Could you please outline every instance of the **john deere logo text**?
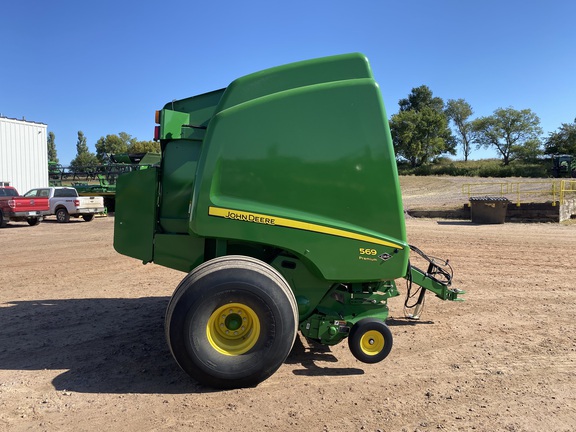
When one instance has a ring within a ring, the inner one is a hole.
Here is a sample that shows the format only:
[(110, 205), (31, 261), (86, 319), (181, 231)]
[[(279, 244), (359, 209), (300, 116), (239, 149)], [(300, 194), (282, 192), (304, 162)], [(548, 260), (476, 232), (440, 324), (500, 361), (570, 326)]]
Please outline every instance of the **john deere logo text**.
[(229, 219), (238, 220), (256, 223), (263, 224), (271, 225), (275, 225), (275, 219), (273, 218), (263, 216), (250, 213), (242, 212), (238, 212), (228, 211), (224, 217)]

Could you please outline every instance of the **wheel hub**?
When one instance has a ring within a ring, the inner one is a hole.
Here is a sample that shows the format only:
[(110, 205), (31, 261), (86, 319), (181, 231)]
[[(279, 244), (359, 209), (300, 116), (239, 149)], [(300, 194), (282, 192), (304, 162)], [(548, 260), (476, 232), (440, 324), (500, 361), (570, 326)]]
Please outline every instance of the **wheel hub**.
[(382, 334), (374, 330), (370, 330), (365, 333), (362, 337), (360, 341), (360, 346), (363, 352), (367, 355), (376, 355), (381, 352), (384, 348), (385, 342), (384, 338)]
[(257, 315), (249, 306), (238, 303), (230, 303), (215, 310), (211, 315), (208, 321), (206, 331), (207, 337), (212, 347), (219, 352), (226, 355), (240, 355), (250, 350), (255, 344), (260, 334), (260, 322)]

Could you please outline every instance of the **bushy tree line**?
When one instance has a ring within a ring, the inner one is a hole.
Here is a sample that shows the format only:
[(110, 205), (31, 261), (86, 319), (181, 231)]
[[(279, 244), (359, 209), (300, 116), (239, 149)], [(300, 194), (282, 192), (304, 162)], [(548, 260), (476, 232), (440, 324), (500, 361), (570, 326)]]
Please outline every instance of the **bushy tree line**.
[(505, 166), (515, 159), (530, 162), (545, 154), (549, 155), (561, 153), (576, 155), (576, 118), (574, 124), (562, 124), (558, 131), (550, 133), (547, 139), (542, 138), (542, 130), (539, 117), (529, 109), (497, 108), (492, 115), (478, 118), (472, 120), (473, 110), (470, 104), (463, 99), (449, 100), (445, 103), (441, 98), (433, 96), (432, 92), (427, 86), (423, 85), (413, 89), (408, 97), (399, 101), (399, 112), (390, 118), (390, 127), (396, 155), (401, 160), (406, 161), (414, 168), (430, 163), (443, 155), (455, 155), (457, 146), (461, 147), (466, 162), (474, 148), (494, 148)]
[[(75, 158), (70, 162), (70, 166), (76, 168), (88, 166), (104, 164), (108, 162), (109, 154), (135, 153), (160, 152), (160, 144), (153, 141), (140, 141), (125, 132), (121, 132), (118, 134), (113, 134), (102, 137), (98, 140), (95, 146), (96, 152), (91, 152), (87, 144), (87, 140), (82, 131), (78, 131), (76, 147), (77, 152)], [(59, 163), (55, 142), (55, 136), (53, 132), (49, 132), (48, 137), (48, 160), (55, 163)]]

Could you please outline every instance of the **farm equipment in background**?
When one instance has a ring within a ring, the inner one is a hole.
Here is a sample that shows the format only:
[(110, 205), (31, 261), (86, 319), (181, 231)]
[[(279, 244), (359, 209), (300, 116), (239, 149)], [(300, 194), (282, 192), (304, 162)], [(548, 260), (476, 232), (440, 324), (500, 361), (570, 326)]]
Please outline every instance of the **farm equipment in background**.
[(80, 196), (100, 196), (104, 197), (105, 205), (109, 212), (114, 212), (115, 204), (116, 181), (119, 175), (132, 171), (146, 169), (159, 164), (161, 156), (159, 153), (147, 152), (148, 153), (118, 154), (112, 154), (108, 155), (108, 162), (100, 165), (95, 165), (76, 167), (64, 167), (53, 162), (49, 162), (48, 170), (49, 172), (49, 182), (50, 186), (72, 186), (77, 190)]
[(571, 155), (561, 154), (563, 155), (553, 155), (552, 159), (553, 165), (552, 170), (554, 178), (567, 177), (576, 178), (576, 158)]
[(432, 259), (414, 248), (429, 263), (426, 272), (411, 265), (395, 158), (385, 109), (367, 59), (358, 53), (306, 61), (269, 69), (237, 79), (224, 89), (168, 103), (156, 116), (155, 138), (162, 144), (161, 166), (125, 174), (117, 179), (114, 247), (119, 253), (188, 273), (176, 289), (168, 305), (165, 320), (166, 340), (178, 365), (200, 383), (217, 388), (233, 388), (257, 385), (275, 372), (290, 354), (298, 330), (307, 338), (330, 346), (347, 339), (352, 354), (361, 362), (376, 363), (386, 358), (392, 346), (392, 335), (385, 321), (388, 316), (387, 299), (399, 295), (394, 279), (406, 277), (408, 284), (423, 287), (414, 304), (408, 304), (415, 295), (410, 293), (406, 301), (407, 315), (416, 318), (423, 304), (425, 289), (445, 300), (459, 300), (460, 290), (451, 287), (452, 273), (448, 263)]

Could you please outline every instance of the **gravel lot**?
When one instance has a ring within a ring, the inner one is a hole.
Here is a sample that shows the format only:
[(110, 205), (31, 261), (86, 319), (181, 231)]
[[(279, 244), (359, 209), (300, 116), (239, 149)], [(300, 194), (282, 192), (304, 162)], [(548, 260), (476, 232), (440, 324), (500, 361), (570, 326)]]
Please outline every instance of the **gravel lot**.
[[(390, 300), (391, 315), (388, 323), (395, 338), (391, 355), (381, 363), (369, 365), (358, 362), (343, 343), (331, 348), (312, 346), (299, 337), (288, 360), (272, 377), (255, 388), (218, 392), (199, 386), (178, 369), (165, 345), (162, 319), (169, 297), (185, 274), (118, 255), (112, 247), (113, 216), (87, 223), (80, 220), (61, 225), (50, 219), (33, 228), (17, 222), (0, 231), (2, 258), (2, 286), (0, 296), (0, 431), (156, 431), (160, 430), (271, 431), (573, 431), (576, 424), (576, 368), (575, 271), (576, 225), (552, 224), (475, 225), (465, 221), (407, 219), (408, 241), (431, 255), (449, 259), (455, 271), (454, 285), (467, 291), (465, 302), (443, 302), (429, 294), (421, 320), (409, 321), (403, 317), (404, 283), (398, 280), (401, 296)], [(448, 186), (444, 178), (415, 179), (422, 184), (411, 186), (409, 178), (402, 178), (405, 204), (428, 199), (428, 205), (444, 205)]]

